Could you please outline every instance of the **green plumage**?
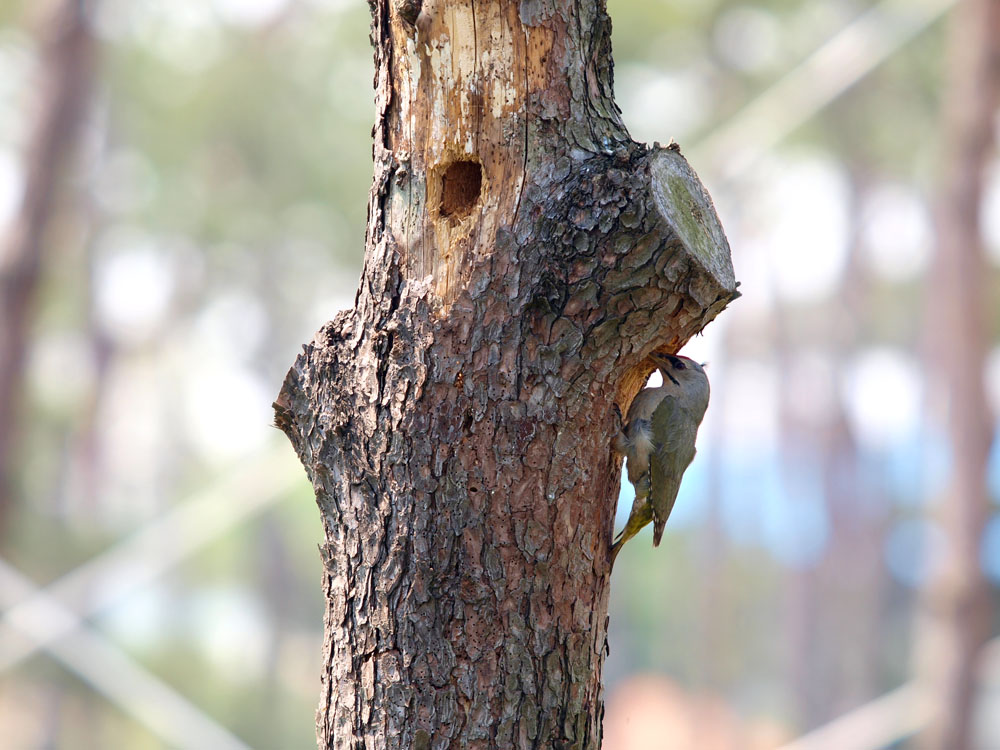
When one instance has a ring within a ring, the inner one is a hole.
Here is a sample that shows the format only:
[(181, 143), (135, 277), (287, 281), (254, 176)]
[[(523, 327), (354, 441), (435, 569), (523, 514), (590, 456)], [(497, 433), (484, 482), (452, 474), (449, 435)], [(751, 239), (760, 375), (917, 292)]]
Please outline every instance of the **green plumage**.
[(635, 398), (630, 406), (625, 427), (614, 441), (614, 449), (626, 456), (629, 481), (635, 486), (636, 495), (626, 527), (619, 534), (611, 549), (612, 564), (622, 546), (652, 520), (654, 531), (654, 547), (659, 545), (666, 522), (674, 506), (683, 474), (694, 458), (697, 431), (708, 404), (709, 386), (703, 368), (687, 358), (671, 356), (655, 357), (664, 375), (664, 387), (643, 389)]
[(653, 414), (652, 423), (654, 442), (658, 447), (654, 451), (650, 461), (650, 484), (649, 503), (652, 508), (654, 531), (653, 544), (658, 547), (667, 520), (674, 506), (683, 474), (694, 458), (696, 452), (695, 443), (699, 422), (682, 406), (677, 398), (669, 396), (662, 400)]

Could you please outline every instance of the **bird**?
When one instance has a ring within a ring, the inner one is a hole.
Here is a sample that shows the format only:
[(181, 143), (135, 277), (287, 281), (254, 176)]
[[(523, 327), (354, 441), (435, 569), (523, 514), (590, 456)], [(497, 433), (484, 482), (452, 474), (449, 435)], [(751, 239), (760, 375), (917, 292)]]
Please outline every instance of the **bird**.
[(653, 545), (658, 547), (667, 520), (674, 505), (683, 474), (694, 458), (697, 431), (707, 409), (710, 395), (710, 388), (704, 366), (685, 356), (654, 353), (649, 356), (663, 376), (663, 386), (641, 389), (630, 405), (624, 426), (613, 439), (613, 450), (626, 458), (627, 475), (635, 490), (635, 498), (627, 523), (610, 548), (612, 566), (623, 545), (652, 520), (653, 526)]

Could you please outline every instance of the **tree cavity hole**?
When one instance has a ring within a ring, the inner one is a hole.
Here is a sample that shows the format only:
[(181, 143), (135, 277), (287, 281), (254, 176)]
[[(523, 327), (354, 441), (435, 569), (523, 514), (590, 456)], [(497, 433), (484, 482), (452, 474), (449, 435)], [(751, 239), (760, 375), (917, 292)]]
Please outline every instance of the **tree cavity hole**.
[(461, 219), (468, 215), (479, 201), (482, 188), (482, 168), (480, 162), (469, 160), (454, 161), (442, 171), (441, 200), (439, 211), (440, 216), (456, 219)]

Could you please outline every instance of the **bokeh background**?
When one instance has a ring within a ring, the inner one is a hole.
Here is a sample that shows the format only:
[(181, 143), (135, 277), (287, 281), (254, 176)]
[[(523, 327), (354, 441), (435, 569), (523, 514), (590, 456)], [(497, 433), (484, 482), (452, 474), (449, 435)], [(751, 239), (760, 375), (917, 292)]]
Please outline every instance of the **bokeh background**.
[[(366, 4), (341, 0), (5, 0), (0, 5), (0, 703), (0, 747), (12, 749), (313, 748), (323, 609), (317, 546), (321, 531), (309, 486), (285, 439), (271, 425), (271, 402), (302, 343), (352, 300), (362, 261), (366, 199), (371, 175), (372, 69)], [(685, 351), (709, 363), (714, 399), (661, 548), (642, 535), (623, 552), (613, 576), (605, 749), (776, 748), (820, 728), (798, 748), (916, 747), (932, 716), (922, 686), (956, 642), (971, 642), (973, 748), (1000, 748), (1000, 651), (990, 644), (1000, 571), (999, 456), (990, 447), (1000, 392), (996, 281), (1000, 252), (1000, 171), (987, 141), (973, 159), (972, 248), (941, 241), (936, 229), (954, 138), (942, 109), (973, 117), (986, 101), (987, 134), (994, 132), (991, 91), (980, 87), (966, 103), (950, 83), (957, 45), (947, 40), (964, 0), (610, 0), (618, 101), (637, 141), (678, 141), (711, 192), (727, 230), (744, 295)], [(977, 263), (979, 287), (941, 283), (960, 256)], [(976, 622), (948, 616), (947, 601), (975, 601)], [(982, 327), (948, 313), (970, 307), (985, 310)], [(632, 500), (628, 485), (622, 489), (620, 523)]]

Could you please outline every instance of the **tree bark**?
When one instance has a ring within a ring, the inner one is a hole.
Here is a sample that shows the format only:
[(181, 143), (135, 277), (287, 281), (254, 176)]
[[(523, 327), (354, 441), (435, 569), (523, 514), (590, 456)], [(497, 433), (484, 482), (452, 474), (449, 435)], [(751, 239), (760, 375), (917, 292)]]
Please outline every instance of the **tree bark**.
[(60, 0), (56, 6), (41, 54), (42, 70), (39, 79), (39, 110), (25, 158), (25, 185), (19, 210), (0, 246), (0, 537), (4, 533), (6, 516), (14, 494), (13, 470), (21, 387), (33, 304), (41, 273), (46, 230), (49, 225), (59, 186), (79, 128), (90, 88), (96, 47), (84, 3), (79, 0)]
[(939, 513), (946, 540), (946, 558), (924, 592), (918, 657), (920, 671), (934, 693), (936, 713), (922, 740), (922, 747), (962, 750), (976, 746), (972, 734), (977, 669), (982, 648), (990, 633), (990, 592), (980, 564), (980, 549), (990, 507), (986, 473), (993, 423), (984, 386), (984, 367), (988, 348), (986, 266), (980, 231), (980, 211), (984, 171), (994, 144), (994, 121), (1000, 77), (1000, 0), (963, 0), (956, 9), (950, 30), (949, 65), (944, 111), (943, 175), (936, 210), (937, 243), (932, 298), (928, 300), (930, 326), (929, 357), (930, 389), (943, 413), (950, 444), (951, 479)]
[(327, 601), (323, 680), (316, 730), (322, 748), (599, 748), (610, 545), (621, 463), (609, 449), (619, 419), (653, 367), (646, 359), (653, 350), (675, 351), (737, 296), (727, 242), (707, 193), (675, 147), (651, 149), (630, 140), (612, 98), (610, 23), (602, 4), (491, 0), (374, 0), (372, 34), (376, 68), (375, 178), (370, 197), (365, 263), (354, 309), (341, 313), (318, 333), (294, 364), (275, 403), (277, 424), (288, 434), (315, 488), (327, 539), (321, 548)]

